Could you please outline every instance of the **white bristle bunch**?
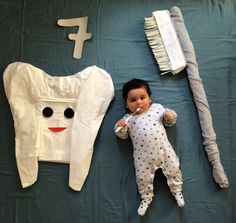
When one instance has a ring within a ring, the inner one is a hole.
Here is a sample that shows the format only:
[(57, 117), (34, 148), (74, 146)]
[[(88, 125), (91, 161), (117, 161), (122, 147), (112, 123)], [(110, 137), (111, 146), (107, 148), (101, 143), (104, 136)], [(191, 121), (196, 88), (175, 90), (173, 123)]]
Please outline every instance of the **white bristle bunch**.
[(161, 71), (163, 71), (165, 72), (161, 74), (163, 74), (170, 71), (171, 70), (169, 65), (170, 63), (161, 35), (156, 23), (155, 19), (152, 15), (152, 17), (145, 18), (145, 32), (151, 48), (155, 58), (156, 59), (158, 64)]

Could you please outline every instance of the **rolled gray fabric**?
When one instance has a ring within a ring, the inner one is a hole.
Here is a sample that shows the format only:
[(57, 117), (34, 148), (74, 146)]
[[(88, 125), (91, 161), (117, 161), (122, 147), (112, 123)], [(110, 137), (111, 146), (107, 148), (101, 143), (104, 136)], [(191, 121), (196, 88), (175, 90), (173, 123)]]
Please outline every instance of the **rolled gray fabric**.
[(198, 66), (196, 59), (195, 50), (184, 23), (184, 20), (181, 11), (178, 7), (172, 7), (169, 11), (173, 23), (182, 48), (187, 62), (187, 73), (190, 86), (197, 109), (203, 138), (203, 143), (208, 156), (209, 161), (212, 165), (213, 173), (214, 180), (218, 183), (221, 188), (228, 188), (229, 184), (227, 176), (221, 163), (219, 151), (218, 146), (216, 142), (216, 135), (213, 126), (212, 122), (212, 118), (209, 106), (206, 95), (201, 78), (200, 78)]

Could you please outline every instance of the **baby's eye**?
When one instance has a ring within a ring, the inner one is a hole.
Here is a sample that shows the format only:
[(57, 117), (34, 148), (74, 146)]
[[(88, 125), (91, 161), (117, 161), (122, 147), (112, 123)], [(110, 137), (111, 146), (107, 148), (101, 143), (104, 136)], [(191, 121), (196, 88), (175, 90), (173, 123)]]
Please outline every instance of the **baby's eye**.
[(146, 97), (144, 96), (140, 98), (142, 99), (140, 100), (144, 100)]
[(45, 107), (42, 111), (43, 116), (47, 117), (48, 118), (52, 116), (53, 114), (53, 109), (49, 107)]
[(66, 108), (64, 112), (64, 116), (67, 118), (73, 118), (74, 114), (74, 110), (70, 108)]
[(131, 102), (131, 103), (136, 101), (136, 99), (135, 98), (131, 98), (127, 101)]

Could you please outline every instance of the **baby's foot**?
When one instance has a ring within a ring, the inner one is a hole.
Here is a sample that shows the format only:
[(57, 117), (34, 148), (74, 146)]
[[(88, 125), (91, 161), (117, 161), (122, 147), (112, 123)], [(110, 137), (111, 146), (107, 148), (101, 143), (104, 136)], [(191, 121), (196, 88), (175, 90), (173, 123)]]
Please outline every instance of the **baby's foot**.
[(150, 202), (151, 204), (152, 199), (153, 198), (146, 198), (142, 200), (138, 209), (138, 213), (141, 217), (142, 216), (146, 213), (147, 207), (148, 209)]
[(179, 207), (183, 207), (185, 204), (184, 199), (182, 193), (183, 192), (177, 192), (173, 193), (173, 194), (176, 200)]

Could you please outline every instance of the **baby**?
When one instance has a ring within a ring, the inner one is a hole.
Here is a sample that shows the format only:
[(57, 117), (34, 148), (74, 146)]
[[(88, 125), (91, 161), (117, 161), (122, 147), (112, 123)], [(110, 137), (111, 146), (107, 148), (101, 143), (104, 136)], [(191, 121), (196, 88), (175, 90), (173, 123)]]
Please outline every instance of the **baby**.
[(183, 207), (185, 203), (182, 193), (182, 175), (179, 166), (179, 160), (168, 139), (164, 126), (171, 126), (175, 124), (177, 117), (176, 113), (174, 111), (164, 108), (161, 104), (155, 103), (151, 103), (151, 92), (148, 84), (145, 80), (137, 79), (132, 79), (123, 86), (123, 97), (128, 114), (127, 114), (115, 124), (115, 134), (122, 139), (126, 139), (130, 136), (135, 151), (133, 152), (137, 186), (142, 199), (138, 211), (138, 215), (144, 215), (153, 198), (153, 183), (155, 172), (160, 167), (166, 177), (171, 192), (174, 196), (177, 202), (179, 207)]

